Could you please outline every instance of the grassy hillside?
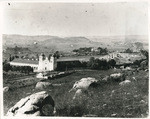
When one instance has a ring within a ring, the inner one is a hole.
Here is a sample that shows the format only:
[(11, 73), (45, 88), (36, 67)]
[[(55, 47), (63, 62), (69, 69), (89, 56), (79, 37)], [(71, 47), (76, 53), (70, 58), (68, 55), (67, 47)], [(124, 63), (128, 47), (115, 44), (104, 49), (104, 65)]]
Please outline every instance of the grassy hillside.
[[(137, 72), (133, 74), (129, 71), (125, 71), (126, 77), (128, 80), (132, 80), (130, 84), (125, 86), (119, 86), (119, 82), (105, 82), (107, 83), (102, 82), (97, 86), (89, 88), (89, 94), (84, 94), (79, 98), (74, 100), (72, 99), (75, 92), (71, 92), (71, 93), (68, 92), (72, 87), (75, 81), (79, 80), (84, 77), (93, 77), (97, 79), (97, 80), (101, 80), (102, 78), (115, 72), (122, 72), (119, 70), (115, 70), (111, 69), (111, 70), (102, 71), (92, 70), (82, 70), (68, 76), (60, 78), (53, 80), (48, 80), (53, 84), (62, 84), (61, 86), (55, 87), (50, 87), (46, 89), (53, 98), (55, 100), (56, 108), (56, 112), (57, 110), (56, 116), (81, 116), (90, 115), (102, 117), (147, 117), (148, 113), (148, 72), (142, 71)], [(12, 106), (22, 98), (35, 92), (41, 91), (35, 89), (35, 85), (32, 85), (32, 86), (15, 89), (11, 90), (8, 92), (4, 94), (4, 112), (6, 113), (11, 106)], [(133, 81), (131, 77), (135, 77), (138, 81)]]
[[(91, 41), (85, 37), (65, 37), (63, 38), (55, 36), (29, 36), (13, 35), (3, 35), (3, 44), (4, 48), (7, 47), (15, 47), (17, 44), (17, 46), (26, 47), (30, 48), (31, 51), (36, 52), (41, 51), (45, 52), (53, 50), (56, 51), (56, 50), (63, 51), (72, 51), (74, 49), (82, 47), (97, 47), (102, 44), (92, 41)], [(36, 42), (37, 44), (34, 43)]]

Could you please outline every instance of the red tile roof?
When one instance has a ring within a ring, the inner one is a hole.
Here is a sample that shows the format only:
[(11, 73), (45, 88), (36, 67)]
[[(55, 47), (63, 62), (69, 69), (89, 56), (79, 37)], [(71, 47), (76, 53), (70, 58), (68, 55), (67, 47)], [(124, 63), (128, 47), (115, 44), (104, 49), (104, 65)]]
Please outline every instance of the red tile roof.
[(19, 63), (32, 64), (38, 64), (38, 60), (33, 60), (23, 59), (17, 58), (12, 61), (11, 62)]

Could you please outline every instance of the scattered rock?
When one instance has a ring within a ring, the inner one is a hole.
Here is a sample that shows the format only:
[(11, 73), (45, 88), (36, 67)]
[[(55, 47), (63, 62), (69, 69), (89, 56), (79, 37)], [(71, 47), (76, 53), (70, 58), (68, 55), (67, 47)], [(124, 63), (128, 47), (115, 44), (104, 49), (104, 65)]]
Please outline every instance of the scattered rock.
[(62, 86), (64, 84), (52, 84), (52, 86)]
[(127, 95), (130, 95), (132, 93), (127, 93)]
[(120, 69), (124, 69), (124, 66), (120, 66)]
[(31, 92), (25, 94), (30, 95), (31, 95)]
[(113, 73), (115, 74), (111, 74), (110, 77), (111, 80), (120, 81), (124, 81), (125, 79), (125, 75), (121, 73)]
[(120, 81), (119, 85), (122, 86), (132, 83), (131, 82), (130, 80), (126, 80), (121, 82)]
[(75, 94), (73, 98), (74, 99), (79, 98), (82, 94), (82, 89), (78, 89)]
[(139, 95), (135, 95), (132, 97), (136, 98), (140, 96)]
[(83, 78), (79, 81), (76, 81), (74, 85), (73, 84), (73, 88), (68, 92), (70, 92), (74, 90), (75, 91), (79, 89), (86, 90), (88, 89), (91, 84), (96, 82), (99, 81), (94, 78), (89, 77), (87, 78)]
[(37, 89), (44, 89), (48, 87), (52, 86), (52, 84), (48, 82), (38, 82), (35, 87)]
[(110, 97), (111, 96), (112, 97), (115, 92), (115, 90), (112, 90)]
[(124, 70), (128, 71), (133, 70), (131, 67), (127, 67), (122, 70)]
[(138, 80), (134, 77), (132, 77), (133, 81), (137, 81)]
[(143, 100), (141, 100), (140, 103), (145, 103), (145, 101)]
[(127, 113), (127, 116), (132, 116), (132, 114), (131, 113)]
[(108, 104), (103, 104), (103, 108), (104, 107)]
[(110, 115), (113, 117), (117, 115), (117, 113), (116, 113)]
[(55, 106), (54, 101), (50, 95), (45, 91), (41, 91), (43, 92), (39, 92), (26, 97), (26, 98), (21, 99), (19, 102), (17, 102), (12, 108), (11, 107), (7, 113), (7, 116), (38, 116), (53, 115), (54, 107)]
[(8, 86), (3, 88), (3, 92), (8, 92), (10, 88)]
[(74, 99), (77, 97), (81, 96), (82, 93), (83, 95), (83, 91), (85, 94), (85, 92), (88, 93), (87, 91), (90, 85), (94, 83), (98, 83), (96, 82), (99, 81), (94, 78), (88, 77), (87, 78), (83, 78), (79, 81), (76, 81), (72, 88), (69, 92), (73, 91), (77, 91), (76, 92), (73, 98)]
[(116, 91), (114, 90), (113, 89), (111, 93), (114, 93)]
[(57, 74), (62, 75), (66, 73), (64, 72), (61, 72)]

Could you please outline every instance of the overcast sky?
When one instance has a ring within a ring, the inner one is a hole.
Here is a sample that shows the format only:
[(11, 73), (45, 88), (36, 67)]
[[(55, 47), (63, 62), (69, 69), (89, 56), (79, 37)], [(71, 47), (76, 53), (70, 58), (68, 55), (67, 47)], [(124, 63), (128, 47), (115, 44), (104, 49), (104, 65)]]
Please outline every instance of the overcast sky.
[(9, 3), (4, 3), (3, 8), (3, 34), (11, 34), (32, 35), (42, 35), (65, 36), (105, 36), (128, 35), (148, 35), (148, 4), (143, 2), (129, 3), (124, 2), (122, 3), (13, 3), (7, 4)]

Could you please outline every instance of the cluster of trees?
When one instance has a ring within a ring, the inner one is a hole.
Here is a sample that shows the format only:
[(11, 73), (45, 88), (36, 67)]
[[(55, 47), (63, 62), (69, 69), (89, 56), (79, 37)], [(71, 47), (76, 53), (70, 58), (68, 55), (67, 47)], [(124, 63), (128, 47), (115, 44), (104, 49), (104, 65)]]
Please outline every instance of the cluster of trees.
[(100, 59), (96, 58), (96, 59), (93, 57), (91, 57), (89, 61), (88, 63), (87, 61), (87, 67), (91, 69), (95, 69), (100, 70), (98, 69), (105, 70), (111, 68), (112, 68), (116, 65), (116, 61), (113, 59), (112, 59), (108, 61), (104, 59)]
[(103, 48), (99, 47), (96, 49), (95, 49), (91, 47), (85, 47), (83, 48), (75, 49), (72, 51), (79, 55), (104, 55), (108, 54), (108, 49), (107, 48)]
[(142, 69), (144, 69), (148, 68), (149, 62), (149, 55), (148, 51), (144, 50), (140, 50), (140, 51), (146, 58), (147, 59), (136, 60), (132, 63), (135, 65), (136, 65)]
[(15, 55), (16, 56), (11, 56), (10, 54), (9, 61), (13, 61), (15, 58), (19, 58), (19, 56)]
[(28, 74), (33, 72), (33, 68), (29, 66), (12, 66), (8, 63), (3, 63), (3, 71), (7, 71), (5, 72), (12, 71), (16, 71), (22, 73), (27, 73)]
[(60, 58), (60, 54), (59, 51), (57, 51), (54, 53), (54, 58), (55, 56), (58, 60)]
[(133, 53), (133, 49), (132, 51), (130, 48), (127, 49), (123, 52), (128, 53)]
[(144, 50), (139, 51), (147, 58), (145, 59), (149, 61), (149, 55), (148, 51)]
[(85, 52), (91, 52), (91, 49), (93, 48), (89, 47), (83, 47), (85, 48), (74, 49), (73, 52), (80, 52), (78, 53)]
[(87, 63), (86, 62), (74, 61), (66, 61), (62, 62), (58, 62), (57, 65), (57, 69), (55, 70), (62, 71), (76, 68), (86, 67)]
[(112, 68), (116, 65), (116, 61), (113, 59), (109, 60), (109, 61), (102, 59), (97, 59), (96, 57), (96, 59), (93, 57), (92, 56), (88, 62), (73, 61), (63, 62), (58, 62), (57, 66), (57, 70), (67, 70), (77, 68), (86, 68), (98, 70), (105, 70), (111, 68)]
[(135, 60), (133, 63), (133, 65), (138, 65), (136, 66), (140, 67), (140, 65), (143, 60), (143, 59), (139, 60)]
[(60, 54), (59, 51), (57, 51), (52, 54), (49, 54), (48, 57), (49, 61), (51, 57), (53, 55), (55, 57), (53, 58), (59, 59), (60, 58)]
[(97, 49), (98, 51), (99, 56), (100, 55), (104, 55), (108, 54), (108, 50), (109, 49), (105, 48), (98, 47)]
[(133, 63), (133, 65), (135, 65), (139, 67), (139, 68), (144, 70), (148, 68), (148, 60), (140, 59), (142, 60), (135, 60)]

